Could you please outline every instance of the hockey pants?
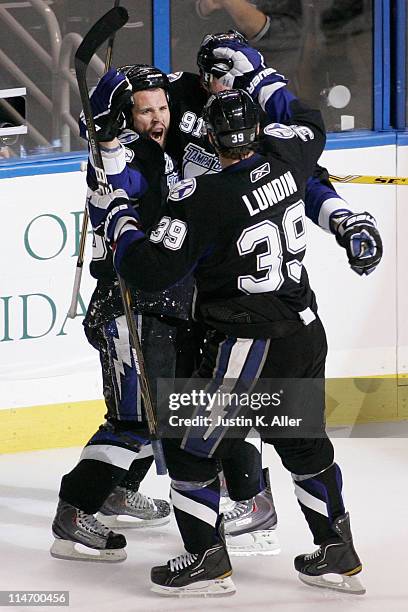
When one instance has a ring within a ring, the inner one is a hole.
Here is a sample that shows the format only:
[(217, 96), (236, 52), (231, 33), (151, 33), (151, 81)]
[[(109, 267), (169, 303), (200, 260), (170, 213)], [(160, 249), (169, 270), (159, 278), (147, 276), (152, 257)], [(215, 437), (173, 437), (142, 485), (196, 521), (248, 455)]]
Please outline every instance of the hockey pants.
[[(317, 319), (296, 333), (285, 338), (269, 340), (255, 340), (226, 337), (216, 331), (209, 334), (198, 376), (206, 379), (211, 378), (214, 387), (221, 386), (230, 372), (234, 372), (235, 383), (249, 389), (259, 380), (266, 379), (324, 379), (324, 370), (327, 348), (324, 330), (321, 321)], [(164, 447), (169, 474), (172, 480), (171, 495), (177, 521), (186, 550), (193, 553), (207, 549), (214, 543), (216, 536), (215, 526), (219, 515), (219, 481), (217, 477), (217, 461), (227, 461), (240, 453), (243, 439), (227, 437), (224, 427), (223, 439), (210, 438), (206, 440), (197, 436), (196, 430), (181, 439), (164, 439)], [(323, 428), (319, 437), (277, 438), (268, 437), (264, 441), (273, 444), (285, 468), (292, 474), (297, 498), (314, 538), (315, 544), (319, 544), (334, 536), (331, 526), (333, 520), (345, 512), (341, 493), (342, 483), (340, 468), (334, 463), (334, 449)], [(312, 396), (315, 411), (320, 412), (323, 422), (324, 404), (324, 385), (317, 385)], [(296, 396), (292, 393), (291, 401), (296, 403)]]

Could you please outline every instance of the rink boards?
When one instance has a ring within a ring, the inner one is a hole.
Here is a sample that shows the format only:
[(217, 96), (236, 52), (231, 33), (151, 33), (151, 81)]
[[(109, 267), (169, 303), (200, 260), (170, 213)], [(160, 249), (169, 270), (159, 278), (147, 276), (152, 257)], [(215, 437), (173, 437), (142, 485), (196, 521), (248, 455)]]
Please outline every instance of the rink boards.
[[(101, 388), (98, 355), (86, 342), (82, 329), (82, 322), (94, 282), (85, 265), (77, 318), (67, 320), (66, 313), (70, 302), (85, 198), (85, 176), (80, 170), (81, 156), (73, 155), (57, 160), (0, 167), (2, 206), (4, 225), (0, 254), (3, 264), (2, 285), (0, 297), (0, 452), (67, 446), (81, 444), (100, 422), (104, 411)], [(384, 241), (384, 257), (378, 269), (369, 277), (360, 278), (349, 269), (345, 253), (330, 235), (308, 222), (308, 252), (305, 261), (328, 337), (329, 352), (327, 364), (329, 424), (408, 419), (407, 399), (408, 371), (408, 286), (405, 269), (408, 247), (403, 228), (408, 227), (407, 186), (337, 184), (338, 193), (346, 198), (354, 212), (367, 210), (375, 216)], [(377, 146), (364, 146), (356, 140), (354, 148), (338, 149), (336, 142), (330, 143), (321, 160), (334, 174), (408, 175), (408, 141), (397, 148), (390, 134), (387, 139), (380, 139)], [(89, 236), (86, 249), (86, 262), (90, 261), (91, 241)]]

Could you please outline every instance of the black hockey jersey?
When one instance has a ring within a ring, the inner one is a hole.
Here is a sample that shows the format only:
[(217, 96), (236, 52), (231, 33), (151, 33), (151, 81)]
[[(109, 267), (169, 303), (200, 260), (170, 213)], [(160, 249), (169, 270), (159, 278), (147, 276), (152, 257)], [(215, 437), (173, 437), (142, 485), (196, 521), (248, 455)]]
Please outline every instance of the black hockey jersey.
[(183, 179), (221, 171), (218, 156), (207, 138), (202, 132), (203, 125), (202, 110), (208, 98), (208, 94), (202, 86), (199, 75), (186, 72), (169, 74), (170, 86), (171, 116), (171, 124), (166, 146), (166, 150), (178, 163)]
[[(115, 254), (115, 264), (121, 275), (142, 289), (151, 291), (170, 286), (193, 271), (197, 285), (200, 313), (216, 328), (231, 334), (231, 324), (237, 336), (256, 337), (268, 335), (268, 323), (285, 320), (313, 319), (316, 305), (302, 262), (306, 246), (304, 206), (303, 198), (307, 178), (312, 172), (325, 144), (324, 128), (319, 112), (306, 108), (296, 100), (292, 102), (293, 123), (291, 127), (272, 124), (263, 130), (269, 151), (268, 155), (256, 154), (215, 174), (180, 181), (170, 192), (166, 207), (157, 226), (148, 238), (139, 230), (125, 232), (119, 241)], [(211, 316), (211, 308), (217, 306), (217, 316)], [(240, 316), (231, 315), (231, 308)]]
[[(116, 174), (107, 174), (108, 182), (115, 188), (125, 189), (140, 217), (143, 227), (147, 231), (151, 228), (168, 193), (168, 189), (180, 179), (176, 164), (167, 153), (163, 154), (161, 147), (150, 138), (146, 138), (130, 130), (127, 130), (118, 137), (126, 153), (126, 168)], [(113, 264), (112, 253), (102, 236), (94, 233), (93, 244), (93, 258), (90, 265), (91, 274), (98, 280), (97, 286), (91, 298), (84, 324), (89, 327), (98, 327), (102, 322), (110, 320), (123, 314), (122, 300)], [(188, 319), (191, 308), (192, 282), (178, 285), (168, 290), (157, 292), (145, 292), (131, 289), (133, 303), (138, 312), (146, 314), (164, 315), (170, 317)], [(97, 185), (92, 165), (88, 164), (87, 182), (89, 187), (95, 191)]]

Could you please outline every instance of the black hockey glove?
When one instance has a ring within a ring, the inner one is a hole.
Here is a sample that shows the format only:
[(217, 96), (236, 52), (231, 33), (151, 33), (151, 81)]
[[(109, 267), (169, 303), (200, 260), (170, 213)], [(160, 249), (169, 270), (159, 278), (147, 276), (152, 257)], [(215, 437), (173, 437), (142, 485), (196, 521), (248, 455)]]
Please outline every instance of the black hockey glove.
[(374, 270), (381, 260), (383, 251), (382, 242), (380, 235), (376, 227), (376, 220), (367, 212), (352, 214), (345, 216), (344, 214), (332, 215), (330, 222), (332, 230), (335, 234), (337, 242), (346, 250), (351, 269), (360, 275), (368, 275)]
[[(132, 88), (130, 83), (125, 75), (112, 68), (100, 80), (98, 84), (91, 94), (90, 100), (93, 113), (97, 137), (98, 141), (110, 141), (114, 139), (122, 129), (126, 128), (126, 111), (133, 105)], [(83, 112), (81, 112), (79, 123), (81, 137), (87, 139), (87, 130)]]

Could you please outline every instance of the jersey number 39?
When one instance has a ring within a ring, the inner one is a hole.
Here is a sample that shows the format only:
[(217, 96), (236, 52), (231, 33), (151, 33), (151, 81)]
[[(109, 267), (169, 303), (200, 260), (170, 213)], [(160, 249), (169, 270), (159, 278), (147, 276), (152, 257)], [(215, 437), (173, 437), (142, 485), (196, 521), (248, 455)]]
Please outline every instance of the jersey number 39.
[[(264, 243), (267, 249), (262, 253), (257, 255), (257, 272), (264, 272), (263, 276), (259, 278), (249, 275), (238, 276), (238, 288), (245, 293), (260, 293), (276, 291), (280, 288), (286, 278), (283, 267), (284, 257), (280, 230), (278, 225), (270, 220), (265, 220), (257, 224), (245, 229), (241, 234), (237, 242), (238, 251), (240, 255), (247, 255), (254, 251), (257, 245)], [(290, 254), (297, 254), (305, 250), (306, 244), (304, 209), (304, 202), (300, 200), (285, 210), (282, 222), (282, 226), (287, 250)], [(286, 262), (286, 275), (296, 282), (300, 281), (302, 265), (296, 258)]]

